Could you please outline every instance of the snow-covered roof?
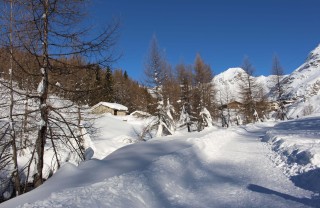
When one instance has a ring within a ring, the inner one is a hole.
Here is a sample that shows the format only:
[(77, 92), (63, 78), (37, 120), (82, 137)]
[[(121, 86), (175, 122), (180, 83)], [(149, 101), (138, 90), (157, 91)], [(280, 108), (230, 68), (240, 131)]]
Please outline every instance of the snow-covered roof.
[(143, 117), (149, 117), (152, 115), (146, 112), (140, 111), (135, 111), (130, 114), (130, 115), (134, 116)]
[(127, 111), (129, 109), (126, 106), (116, 103), (103, 102), (99, 102), (99, 103), (93, 106), (92, 109), (96, 108), (97, 107), (102, 105), (103, 106), (109, 107), (109, 108), (117, 110)]

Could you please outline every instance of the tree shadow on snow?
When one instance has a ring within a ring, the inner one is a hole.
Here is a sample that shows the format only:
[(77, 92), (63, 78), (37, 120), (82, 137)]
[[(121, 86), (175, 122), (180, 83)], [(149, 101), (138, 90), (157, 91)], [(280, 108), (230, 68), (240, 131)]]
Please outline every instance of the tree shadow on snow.
[[(293, 176), (290, 178), (293, 183), (297, 186), (304, 189), (309, 190), (311, 191), (319, 194), (320, 192), (320, 168), (316, 168), (318, 169), (311, 170), (307, 172), (303, 173), (299, 175)], [(320, 200), (319, 202), (319, 208), (320, 206)]]
[(274, 126), (274, 129), (279, 130), (285, 129), (288, 130), (318, 130), (318, 128), (320, 124), (320, 119), (317, 117), (309, 117), (305, 118), (297, 119), (279, 123)]
[(319, 199), (307, 198), (300, 198), (283, 193), (266, 188), (258, 185), (253, 184), (249, 184), (247, 187), (249, 190), (260, 193), (272, 195), (278, 196), (284, 198), (284, 199), (293, 201), (297, 202), (313, 207), (320, 207), (320, 201)]
[[(179, 173), (175, 173), (173, 168), (167, 167), (166, 172), (160, 174), (156, 172), (148, 176), (148, 181), (158, 200), (159, 207), (174, 207), (178, 208), (195, 207), (205, 207), (210, 204), (214, 207), (230, 207), (234, 206), (233, 202), (229, 200), (225, 200), (223, 193), (223, 190), (218, 190), (222, 187), (241, 187), (244, 182), (233, 176), (234, 171), (226, 172), (226, 170), (237, 169), (230, 164), (225, 164), (217, 162), (213, 164), (209, 163), (201, 163), (202, 159), (198, 157), (197, 153), (193, 151), (192, 157), (185, 159), (185, 156), (179, 152), (175, 152), (168, 156), (175, 158), (175, 160), (182, 168)], [(164, 177), (158, 177), (162, 175), (164, 173)], [(171, 177), (166, 177), (166, 175), (171, 175)], [(167, 191), (171, 189), (171, 192)]]
[(244, 131), (237, 131), (238, 134), (243, 136), (255, 138), (259, 138), (263, 137), (266, 133), (268, 131), (274, 127), (260, 126), (254, 129), (252, 129), (252, 126), (239, 126), (239, 130), (240, 129)]

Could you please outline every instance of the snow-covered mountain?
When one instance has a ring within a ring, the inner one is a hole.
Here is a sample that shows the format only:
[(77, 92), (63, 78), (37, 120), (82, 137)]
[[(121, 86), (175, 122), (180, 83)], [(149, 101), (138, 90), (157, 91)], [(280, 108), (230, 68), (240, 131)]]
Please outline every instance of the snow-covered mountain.
[(232, 101), (235, 100), (240, 102), (240, 98), (238, 95), (238, 91), (241, 80), (245, 73), (243, 69), (239, 68), (229, 68), (229, 69), (219, 74), (213, 78), (213, 82), (216, 88), (218, 94), (218, 98), (220, 102), (220, 98), (224, 104), (228, 102), (228, 101)]
[[(316, 95), (320, 95), (320, 45), (311, 52), (304, 63), (289, 75), (284, 75), (281, 82), (284, 90), (283, 98), (287, 99), (300, 100), (304, 100), (312, 97)], [(228, 100), (231, 101), (235, 100), (241, 102), (241, 99), (239, 95), (239, 90), (241, 81), (241, 77), (244, 76), (244, 70), (240, 68), (229, 68), (229, 69), (221, 73), (214, 77), (213, 82), (215, 85), (218, 92), (218, 99), (223, 98), (222, 100), (226, 100), (226, 96), (228, 95)], [(275, 77), (272, 75), (268, 76), (264, 76), (254, 77), (258, 83), (260, 83), (266, 93), (267, 93), (269, 100), (274, 100), (276, 96), (274, 89), (275, 83)]]
[(284, 97), (287, 99), (302, 99), (309, 98), (315, 95), (320, 95), (320, 45), (318, 45), (309, 55), (304, 63), (294, 71), (288, 76), (282, 80), (284, 88)]
[[(218, 93), (218, 100), (222, 99), (225, 103), (229, 101), (236, 101), (241, 102), (241, 98), (239, 95), (239, 91), (241, 83), (244, 78), (246, 72), (241, 68), (237, 67), (239, 68), (230, 68), (214, 77), (213, 82), (214, 83)], [(258, 84), (261, 84), (265, 93), (267, 93), (271, 90), (274, 85), (274, 80), (275, 80), (273, 75), (269, 75), (271, 76), (265, 76), (253, 77)]]

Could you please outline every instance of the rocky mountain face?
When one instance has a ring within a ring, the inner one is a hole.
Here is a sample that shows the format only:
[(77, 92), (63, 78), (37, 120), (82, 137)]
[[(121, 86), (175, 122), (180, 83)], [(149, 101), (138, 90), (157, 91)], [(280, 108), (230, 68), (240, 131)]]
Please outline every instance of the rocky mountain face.
[(281, 81), (284, 87), (284, 93), (283, 97), (286, 99), (304, 99), (309, 98), (316, 95), (320, 95), (320, 46), (320, 45), (316, 48), (310, 53), (305, 62), (288, 76)]
[[(283, 97), (284, 99), (297, 100), (304, 100), (311, 97), (316, 95), (320, 95), (320, 45), (312, 51), (309, 55), (304, 63), (289, 75), (284, 75), (281, 82), (284, 90)], [(214, 77), (213, 82), (215, 84), (217, 91), (217, 100), (223, 100), (226, 104), (226, 100), (233, 101), (237, 101), (241, 102), (241, 97), (239, 96), (239, 92), (241, 81), (241, 79), (244, 75), (244, 70), (240, 68), (229, 68), (229, 69), (221, 73)], [(260, 83), (263, 88), (264, 92), (268, 95), (268, 100), (275, 100), (276, 96), (276, 93), (274, 89), (275, 83), (275, 76), (271, 75), (269, 76), (264, 76), (254, 77), (257, 83)]]

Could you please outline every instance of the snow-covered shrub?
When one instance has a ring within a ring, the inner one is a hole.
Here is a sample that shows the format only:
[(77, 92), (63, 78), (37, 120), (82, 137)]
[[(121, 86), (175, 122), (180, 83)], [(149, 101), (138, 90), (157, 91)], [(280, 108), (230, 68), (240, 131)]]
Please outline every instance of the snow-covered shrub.
[(201, 110), (200, 115), (202, 118), (204, 126), (209, 127), (213, 126), (212, 125), (212, 118), (209, 111), (205, 108), (205, 107)]

